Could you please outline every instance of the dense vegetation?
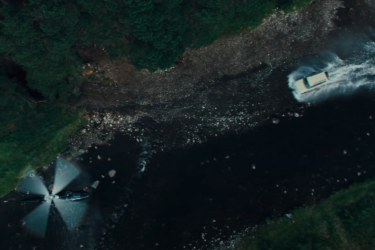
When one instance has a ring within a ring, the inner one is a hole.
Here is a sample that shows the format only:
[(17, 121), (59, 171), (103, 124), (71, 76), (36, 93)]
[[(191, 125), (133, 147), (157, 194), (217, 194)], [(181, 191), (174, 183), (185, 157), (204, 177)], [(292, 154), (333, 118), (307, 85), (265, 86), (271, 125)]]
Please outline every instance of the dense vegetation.
[[(10, 61), (22, 68), (26, 75), (23, 84), (9, 76), (5, 69), (4, 65), (0, 64), (0, 197), (16, 186), (14, 180), (26, 169), (43, 166), (53, 159), (65, 146), (70, 136), (84, 123), (78, 112), (67, 105), (70, 96), (79, 94), (79, 90), (84, 78), (82, 74), (83, 63), (79, 55), (83, 49), (94, 46), (107, 50), (111, 60), (126, 56), (137, 69), (143, 68), (153, 71), (170, 67), (187, 48), (198, 48), (212, 43), (223, 34), (235, 32), (259, 25), (264, 17), (277, 7), (289, 11), (305, 6), (314, 0), (207, 0), (0, 0), (0, 60)], [(33, 88), (45, 98), (44, 102), (37, 102), (27, 93)]]
[(0, 101), (0, 198), (17, 186), (17, 180), (25, 169), (32, 169), (46, 165), (49, 163), (66, 147), (68, 140), (79, 128), (85, 124), (85, 120), (80, 117), (78, 110), (72, 110), (62, 109), (57, 103), (45, 102), (37, 102), (29, 96), (26, 90), (14, 79), (9, 79), (5, 72), (0, 72), (0, 90), (3, 95)]
[(375, 225), (373, 222), (375, 218), (375, 179), (365, 183), (353, 186), (346, 190), (340, 191), (335, 194), (315, 207), (300, 208), (292, 212), (292, 218), (284, 217), (270, 223), (270, 224), (263, 227), (254, 235), (248, 237), (236, 247), (239, 250), (269, 250), (273, 249), (282, 250), (291, 250), (316, 249), (322, 250), (361, 249), (366, 250), (375, 248)]
[(51, 100), (58, 98), (65, 100), (72, 94), (78, 95), (82, 80), (80, 73), (82, 63), (77, 53), (82, 47), (95, 45), (105, 48), (111, 58), (128, 57), (138, 69), (145, 68), (153, 71), (170, 67), (187, 48), (196, 48), (210, 44), (224, 34), (259, 25), (264, 17), (277, 7), (287, 11), (303, 7), (313, 0), (248, 0), (242, 1), (232, 0), (75, 0), (0, 0), (0, 56), (7, 57), (23, 67), (27, 74), (28, 86), (35, 89)]

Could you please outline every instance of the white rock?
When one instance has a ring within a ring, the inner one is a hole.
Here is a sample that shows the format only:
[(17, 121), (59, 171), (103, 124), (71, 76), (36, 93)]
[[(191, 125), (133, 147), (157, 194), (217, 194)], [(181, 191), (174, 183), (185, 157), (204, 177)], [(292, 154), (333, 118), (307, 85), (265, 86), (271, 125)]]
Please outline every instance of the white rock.
[(273, 124), (278, 124), (280, 120), (277, 118), (273, 118), (272, 121)]
[(205, 235), (206, 234), (202, 233), (201, 236), (204, 241), (205, 239)]
[(92, 188), (96, 189), (98, 186), (100, 182), (101, 181), (96, 180), (96, 182), (95, 180), (91, 186)]
[(98, 160), (101, 160), (101, 156), (99, 154), (97, 157)]
[(115, 176), (116, 172), (116, 170), (113, 170), (113, 169), (109, 171), (108, 174), (110, 178), (113, 178)]

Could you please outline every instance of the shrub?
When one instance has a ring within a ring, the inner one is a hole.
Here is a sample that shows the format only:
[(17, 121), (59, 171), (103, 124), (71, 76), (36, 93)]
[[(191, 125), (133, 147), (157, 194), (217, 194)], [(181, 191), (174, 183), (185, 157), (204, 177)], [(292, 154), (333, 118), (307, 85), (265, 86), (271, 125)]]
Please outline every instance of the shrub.
[(52, 161), (66, 146), (70, 137), (81, 127), (85, 124), (85, 120), (80, 116), (80, 112), (77, 109), (67, 110), (62, 109), (58, 103), (45, 102), (41, 103), (37, 103), (13, 80), (7, 78), (4, 73), (0, 75), (0, 89), (6, 98), (0, 99), (0, 197), (14, 189), (17, 184), (17, 178), (21, 176), (23, 171), (27, 168), (37, 168), (46, 165)]
[(370, 180), (365, 183), (354, 185), (347, 189), (338, 192), (331, 196), (328, 200), (320, 202), (317, 207), (309, 207), (296, 209), (292, 213), (292, 218), (283, 217), (273, 221), (268, 225), (263, 226), (260, 230), (253, 235), (246, 237), (237, 246), (237, 250), (268, 250), (275, 249), (279, 250), (288, 249), (346, 249), (373, 249), (375, 245), (374, 239), (375, 235), (375, 227), (372, 223), (368, 223), (375, 219), (375, 180)]

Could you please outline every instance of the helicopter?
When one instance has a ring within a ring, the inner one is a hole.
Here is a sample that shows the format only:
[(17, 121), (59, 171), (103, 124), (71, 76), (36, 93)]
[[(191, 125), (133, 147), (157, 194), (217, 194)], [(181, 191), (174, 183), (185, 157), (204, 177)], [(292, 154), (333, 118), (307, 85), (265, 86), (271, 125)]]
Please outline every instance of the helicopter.
[(83, 217), (85, 213), (87, 205), (87, 200), (89, 197), (89, 193), (85, 191), (80, 191), (64, 190), (80, 173), (78, 169), (70, 162), (58, 156), (55, 163), (55, 176), (51, 191), (48, 190), (41, 178), (33, 173), (21, 179), (17, 188), (20, 193), (29, 197), (24, 198), (7, 200), (3, 202), (9, 202), (20, 203), (24, 205), (31, 203), (39, 203), (38, 206), (25, 216), (22, 220), (26, 228), (40, 236), (45, 236), (51, 208), (52, 207), (56, 209), (65, 223), (67, 229), (70, 230), (77, 226)]
[(79, 201), (87, 199), (89, 197), (89, 193), (85, 191), (72, 191), (67, 190), (63, 191), (58, 194), (52, 194), (42, 196), (38, 196), (30, 198), (21, 199), (15, 200), (6, 200), (3, 202), (8, 202), (27, 203), (35, 203), (50, 202), (56, 199), (59, 199), (67, 201)]

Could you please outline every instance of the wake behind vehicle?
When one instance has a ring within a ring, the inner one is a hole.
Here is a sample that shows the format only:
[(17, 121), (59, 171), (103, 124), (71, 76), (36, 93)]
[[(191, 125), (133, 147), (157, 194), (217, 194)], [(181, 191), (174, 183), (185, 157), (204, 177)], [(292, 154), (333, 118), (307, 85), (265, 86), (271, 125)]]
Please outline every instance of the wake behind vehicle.
[(316, 74), (299, 80), (295, 82), (295, 89), (298, 94), (302, 94), (316, 89), (329, 83), (329, 77), (327, 72), (322, 72), (317, 74)]

